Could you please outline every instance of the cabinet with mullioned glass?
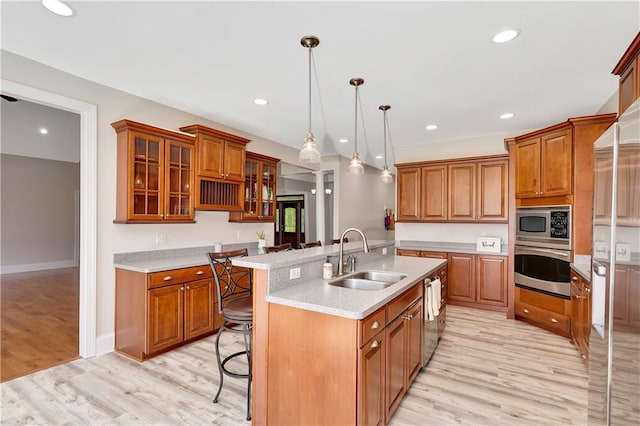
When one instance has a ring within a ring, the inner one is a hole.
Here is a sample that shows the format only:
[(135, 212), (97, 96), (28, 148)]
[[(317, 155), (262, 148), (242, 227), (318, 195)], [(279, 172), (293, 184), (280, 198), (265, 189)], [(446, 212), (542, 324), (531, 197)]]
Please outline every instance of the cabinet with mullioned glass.
[(152, 223), (160, 221), (183, 222), (194, 222), (194, 199), (193, 195), (194, 173), (194, 138), (188, 135), (127, 120), (122, 120), (111, 124), (117, 134), (116, 214), (114, 223)]
[(229, 212), (229, 222), (275, 222), (276, 199), (277, 163), (281, 160), (271, 157), (247, 151), (245, 165), (245, 178), (243, 204), (243, 211), (239, 212)]

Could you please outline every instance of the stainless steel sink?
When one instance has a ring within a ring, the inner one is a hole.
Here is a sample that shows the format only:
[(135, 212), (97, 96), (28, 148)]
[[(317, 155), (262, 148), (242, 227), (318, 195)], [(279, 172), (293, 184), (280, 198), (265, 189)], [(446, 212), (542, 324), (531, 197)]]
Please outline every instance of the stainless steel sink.
[(402, 273), (385, 271), (361, 271), (349, 276), (349, 278), (358, 278), (368, 280), (377, 281), (381, 281), (387, 283), (395, 283), (407, 277), (407, 275)]
[(376, 281), (358, 278), (342, 278), (335, 281), (329, 282), (329, 284), (334, 286), (354, 289), (361, 290), (381, 290), (393, 284), (393, 282)]
[(362, 290), (381, 290), (388, 287), (405, 278), (407, 275), (402, 273), (383, 271), (361, 271), (328, 283), (331, 285), (347, 288)]

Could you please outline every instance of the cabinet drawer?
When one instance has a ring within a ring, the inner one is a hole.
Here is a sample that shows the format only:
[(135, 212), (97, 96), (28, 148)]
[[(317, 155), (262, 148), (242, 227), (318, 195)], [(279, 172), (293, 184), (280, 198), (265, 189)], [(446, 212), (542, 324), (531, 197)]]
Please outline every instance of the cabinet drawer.
[(420, 257), (420, 252), (416, 250), (402, 249), (396, 249), (396, 254), (399, 256), (405, 256), (416, 257)]
[(559, 331), (565, 334), (570, 333), (570, 318), (566, 315), (561, 314), (543, 309), (535, 306), (524, 303), (516, 303), (516, 315), (530, 320), (539, 324), (543, 325), (547, 328)]
[(213, 277), (210, 265), (199, 266), (151, 273), (148, 277), (148, 288), (153, 288), (201, 279)]
[(544, 310), (561, 314), (567, 313), (564, 299), (521, 288), (516, 288), (518, 294), (517, 301), (540, 308)]
[(392, 321), (416, 300), (422, 296), (423, 286), (422, 280), (420, 283), (415, 286), (411, 289), (406, 292), (402, 295), (390, 302), (387, 306), (387, 314), (386, 318), (388, 322)]
[(372, 314), (363, 320), (359, 322), (359, 334), (360, 342), (359, 346), (361, 347), (384, 328), (386, 324), (386, 308), (382, 307), (377, 311)]

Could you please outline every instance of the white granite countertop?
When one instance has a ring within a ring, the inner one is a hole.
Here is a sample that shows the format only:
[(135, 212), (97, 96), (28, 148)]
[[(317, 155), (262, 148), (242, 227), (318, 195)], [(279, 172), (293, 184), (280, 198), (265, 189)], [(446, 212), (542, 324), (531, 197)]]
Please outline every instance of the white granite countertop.
[(440, 259), (418, 258), (390, 255), (382, 259), (358, 266), (357, 271), (373, 270), (380, 271), (391, 271), (405, 273), (407, 277), (383, 290), (359, 290), (334, 286), (328, 283), (340, 278), (334, 278), (327, 281), (321, 279), (313, 280), (267, 295), (265, 300), (269, 302), (354, 319), (362, 319), (431, 274), (447, 261)]
[(591, 264), (585, 263), (571, 263), (570, 265), (571, 269), (575, 271), (578, 274), (584, 279), (589, 282), (591, 282)]

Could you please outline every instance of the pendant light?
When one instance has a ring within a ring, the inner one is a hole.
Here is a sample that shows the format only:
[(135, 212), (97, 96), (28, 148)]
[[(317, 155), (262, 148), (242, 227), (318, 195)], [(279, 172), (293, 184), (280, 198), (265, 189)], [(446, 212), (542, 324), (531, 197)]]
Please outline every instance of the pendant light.
[(348, 173), (359, 175), (364, 174), (364, 169), (360, 158), (357, 151), (357, 132), (358, 122), (357, 118), (358, 104), (358, 87), (364, 83), (364, 80), (361, 78), (353, 78), (350, 80), (350, 84), (355, 87), (355, 118), (354, 141), (354, 152), (351, 159), (350, 163), (348, 167)]
[(321, 160), (321, 155), (317, 147), (316, 141), (311, 129), (311, 83), (312, 61), (312, 49), (319, 45), (319, 39), (315, 36), (306, 36), (301, 39), (301, 44), (308, 49), (308, 102), (309, 100), (308, 109), (308, 132), (305, 138), (303, 147), (299, 154), (299, 162), (304, 163), (319, 163)]
[(384, 166), (380, 176), (380, 181), (386, 184), (392, 183), (393, 177), (388, 167), (387, 162), (386, 148), (387, 126), (387, 115), (386, 117), (387, 112), (391, 107), (388, 105), (380, 105), (379, 109), (383, 111), (384, 143)]

